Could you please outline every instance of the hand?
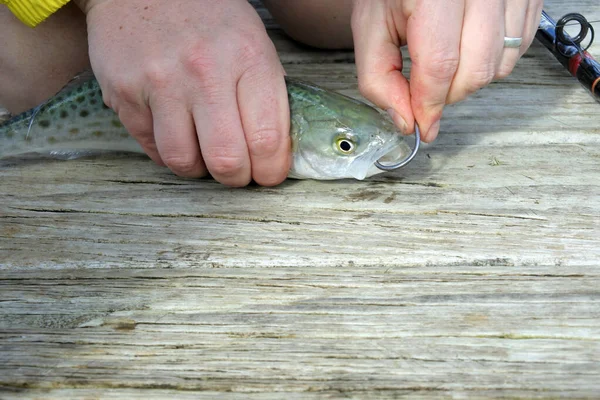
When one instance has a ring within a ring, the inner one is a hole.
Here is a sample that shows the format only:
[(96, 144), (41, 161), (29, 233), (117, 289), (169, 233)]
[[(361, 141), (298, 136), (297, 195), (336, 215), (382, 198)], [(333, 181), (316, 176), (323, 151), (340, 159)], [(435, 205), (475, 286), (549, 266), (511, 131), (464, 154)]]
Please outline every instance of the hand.
[[(405, 133), (413, 132), (415, 120), (419, 124), (423, 141), (431, 143), (437, 136), (444, 106), (461, 101), (478, 90), (486, 86), (494, 79), (504, 78), (511, 73), (517, 61), (532, 43), (539, 23), (543, 4), (541, 0), (354, 0), (352, 22), (359, 86), (363, 95), (383, 109), (389, 110), (396, 124)], [(399, 46), (407, 44), (412, 63), (409, 83), (402, 74), (402, 57)], [(520, 49), (504, 48), (504, 36), (524, 38)]]
[(155, 162), (165, 165), (180, 176), (199, 177), (209, 172), (218, 181), (229, 186), (245, 186), (252, 178), (260, 185), (276, 185), (285, 179), (290, 166), (289, 110), (283, 68), (261, 20), (246, 0), (79, 0), (78, 4), (87, 14), (90, 56), (92, 67), (102, 89), (105, 103), (117, 112), (123, 124)]

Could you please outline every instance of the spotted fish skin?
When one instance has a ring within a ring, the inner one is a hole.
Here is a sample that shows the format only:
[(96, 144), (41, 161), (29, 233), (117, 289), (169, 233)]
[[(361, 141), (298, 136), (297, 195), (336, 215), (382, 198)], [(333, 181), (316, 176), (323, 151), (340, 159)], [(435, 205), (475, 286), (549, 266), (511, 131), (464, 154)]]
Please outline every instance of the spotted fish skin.
[(46, 153), (56, 150), (113, 150), (142, 152), (141, 148), (137, 143), (127, 132), (114, 112), (103, 103), (101, 90), (98, 83), (95, 79), (84, 78), (80, 77), (75, 79), (56, 95), (41, 105), (35, 108), (16, 116), (0, 126), (0, 158), (24, 153), (37, 152)]
[[(286, 82), (290, 109), (290, 136), (292, 144), (292, 165), (287, 177), (302, 179), (312, 179), (325, 180), (350, 178), (361, 179), (382, 172), (373, 166), (379, 158), (391, 151), (402, 157), (410, 150), (396, 130), (393, 124), (372, 107), (355, 99), (291, 78), (286, 78)], [(99, 152), (114, 151), (143, 153), (141, 146), (126, 130), (115, 113), (103, 103), (101, 88), (91, 72), (75, 78), (62, 90), (48, 101), (37, 107), (0, 124), (0, 159), (27, 153), (41, 153), (60, 158), (72, 159)], [(340, 140), (351, 142), (352, 152), (341, 152), (339, 146)]]

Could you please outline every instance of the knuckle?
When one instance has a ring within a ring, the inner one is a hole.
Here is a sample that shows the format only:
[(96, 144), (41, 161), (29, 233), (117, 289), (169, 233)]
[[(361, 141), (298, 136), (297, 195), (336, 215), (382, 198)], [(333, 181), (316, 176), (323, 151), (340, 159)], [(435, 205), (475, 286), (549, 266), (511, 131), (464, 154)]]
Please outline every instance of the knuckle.
[(253, 177), (258, 184), (262, 186), (275, 186), (281, 183), (286, 179), (288, 170), (282, 168), (279, 172), (279, 170), (275, 171), (275, 170), (268, 173), (264, 173), (257, 175)]
[(234, 67), (235, 69), (235, 73), (250, 79), (264, 79), (264, 75), (269, 69), (269, 64), (266, 62), (271, 58), (267, 56), (267, 51), (263, 46), (252, 43), (247, 43), (241, 46), (237, 60), (238, 65)]
[(262, 31), (254, 27), (241, 29), (232, 40), (237, 43), (236, 63), (233, 67), (234, 73), (241, 75), (245, 75), (250, 74), (255, 76), (259, 76), (269, 69), (269, 65), (272, 65), (275, 60), (279, 61), (275, 47), (273, 43), (264, 30)]
[(417, 58), (417, 65), (424, 75), (431, 78), (436, 78), (440, 80), (448, 80), (452, 78), (458, 69), (460, 59), (458, 52), (445, 52), (443, 53), (433, 54), (426, 60)]
[(117, 106), (120, 102), (131, 104), (137, 104), (138, 97), (137, 94), (138, 93), (136, 85), (132, 82), (126, 79), (120, 78), (116, 78), (112, 83), (109, 91), (111, 94), (111, 104)]
[(162, 89), (168, 86), (170, 79), (171, 74), (169, 73), (169, 69), (162, 65), (155, 63), (153, 63), (146, 66), (145, 77), (150, 86), (156, 89)]
[(118, 113), (119, 119), (125, 128), (130, 134), (132, 136), (142, 143), (147, 143), (154, 142), (153, 125), (152, 120), (140, 114), (128, 112), (124, 111)]
[(131, 132), (130, 134), (140, 145), (143, 149), (152, 149), (156, 150), (156, 146), (153, 135), (151, 133), (137, 132)]
[(265, 43), (271, 43), (266, 34), (266, 33), (254, 27), (242, 27), (235, 35), (232, 39), (234, 42), (238, 43), (240, 56), (242, 61), (254, 61), (257, 57), (261, 57), (265, 54), (266, 48)]
[(229, 178), (235, 177), (239, 175), (244, 171), (245, 165), (243, 158), (225, 154), (214, 154), (206, 156), (206, 161), (212, 174), (216, 175), (220, 177)]
[(242, 63), (246, 63), (252, 65), (258, 61), (262, 61), (265, 54), (265, 50), (260, 41), (250, 39), (256, 34), (249, 34), (250, 41), (248, 37), (244, 40), (244, 44), (241, 45), (240, 54)]
[(203, 81), (211, 79), (216, 72), (218, 68), (217, 60), (215, 58), (213, 54), (214, 52), (204, 46), (197, 44), (184, 56), (183, 63), (186, 69), (193, 75)]
[(268, 157), (275, 155), (279, 150), (281, 148), (282, 136), (278, 130), (271, 128), (265, 128), (252, 132), (248, 135), (247, 142), (251, 156)]
[(154, 143), (154, 137), (152, 132), (149, 132), (139, 128), (143, 128), (139, 123), (128, 121), (122, 121), (129, 134), (137, 140), (142, 146), (146, 146), (150, 144)]
[(473, 93), (486, 86), (490, 84), (494, 78), (495, 74), (495, 65), (483, 65), (471, 72), (465, 88), (467, 93)]
[(442, 118), (445, 102), (443, 101), (440, 103), (425, 102), (421, 100), (414, 99), (411, 103), (414, 114), (420, 126), (421, 125), (427, 125), (439, 120)]
[(199, 158), (192, 154), (178, 153), (173, 154), (169, 154), (161, 155), (161, 157), (164, 162), (172, 171), (178, 175), (187, 176), (198, 174), (200, 171), (200, 165)]

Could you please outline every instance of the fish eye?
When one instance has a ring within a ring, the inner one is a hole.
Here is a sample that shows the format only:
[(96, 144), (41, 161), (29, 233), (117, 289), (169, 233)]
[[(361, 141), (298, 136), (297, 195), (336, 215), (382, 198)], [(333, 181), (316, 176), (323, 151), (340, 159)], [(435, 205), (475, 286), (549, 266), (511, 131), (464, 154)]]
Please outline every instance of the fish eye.
[(355, 151), (356, 147), (355, 143), (351, 140), (347, 138), (340, 138), (336, 140), (336, 144), (337, 148), (341, 153), (346, 154), (351, 154)]

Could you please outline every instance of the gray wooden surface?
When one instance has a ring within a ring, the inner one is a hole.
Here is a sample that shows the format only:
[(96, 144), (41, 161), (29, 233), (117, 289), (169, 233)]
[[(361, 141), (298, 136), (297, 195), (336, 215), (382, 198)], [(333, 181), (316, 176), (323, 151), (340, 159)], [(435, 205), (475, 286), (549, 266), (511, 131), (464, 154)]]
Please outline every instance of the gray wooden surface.
[[(408, 168), (363, 182), (288, 181), (276, 188), (227, 189), (210, 180), (184, 180), (138, 156), (119, 155), (65, 162), (29, 158), (0, 163), (0, 398), (197, 398), (296, 399), (331, 398), (599, 398), (600, 389), (600, 108), (543, 48), (536, 43), (509, 78), (446, 110), (439, 140), (425, 148)], [(317, 52), (291, 43), (276, 29), (270, 30), (289, 74), (358, 97), (352, 52)], [(597, 0), (565, 2), (550, 0), (545, 6), (555, 17), (577, 9), (592, 19), (600, 19)], [(590, 50), (600, 57), (599, 43)]]

